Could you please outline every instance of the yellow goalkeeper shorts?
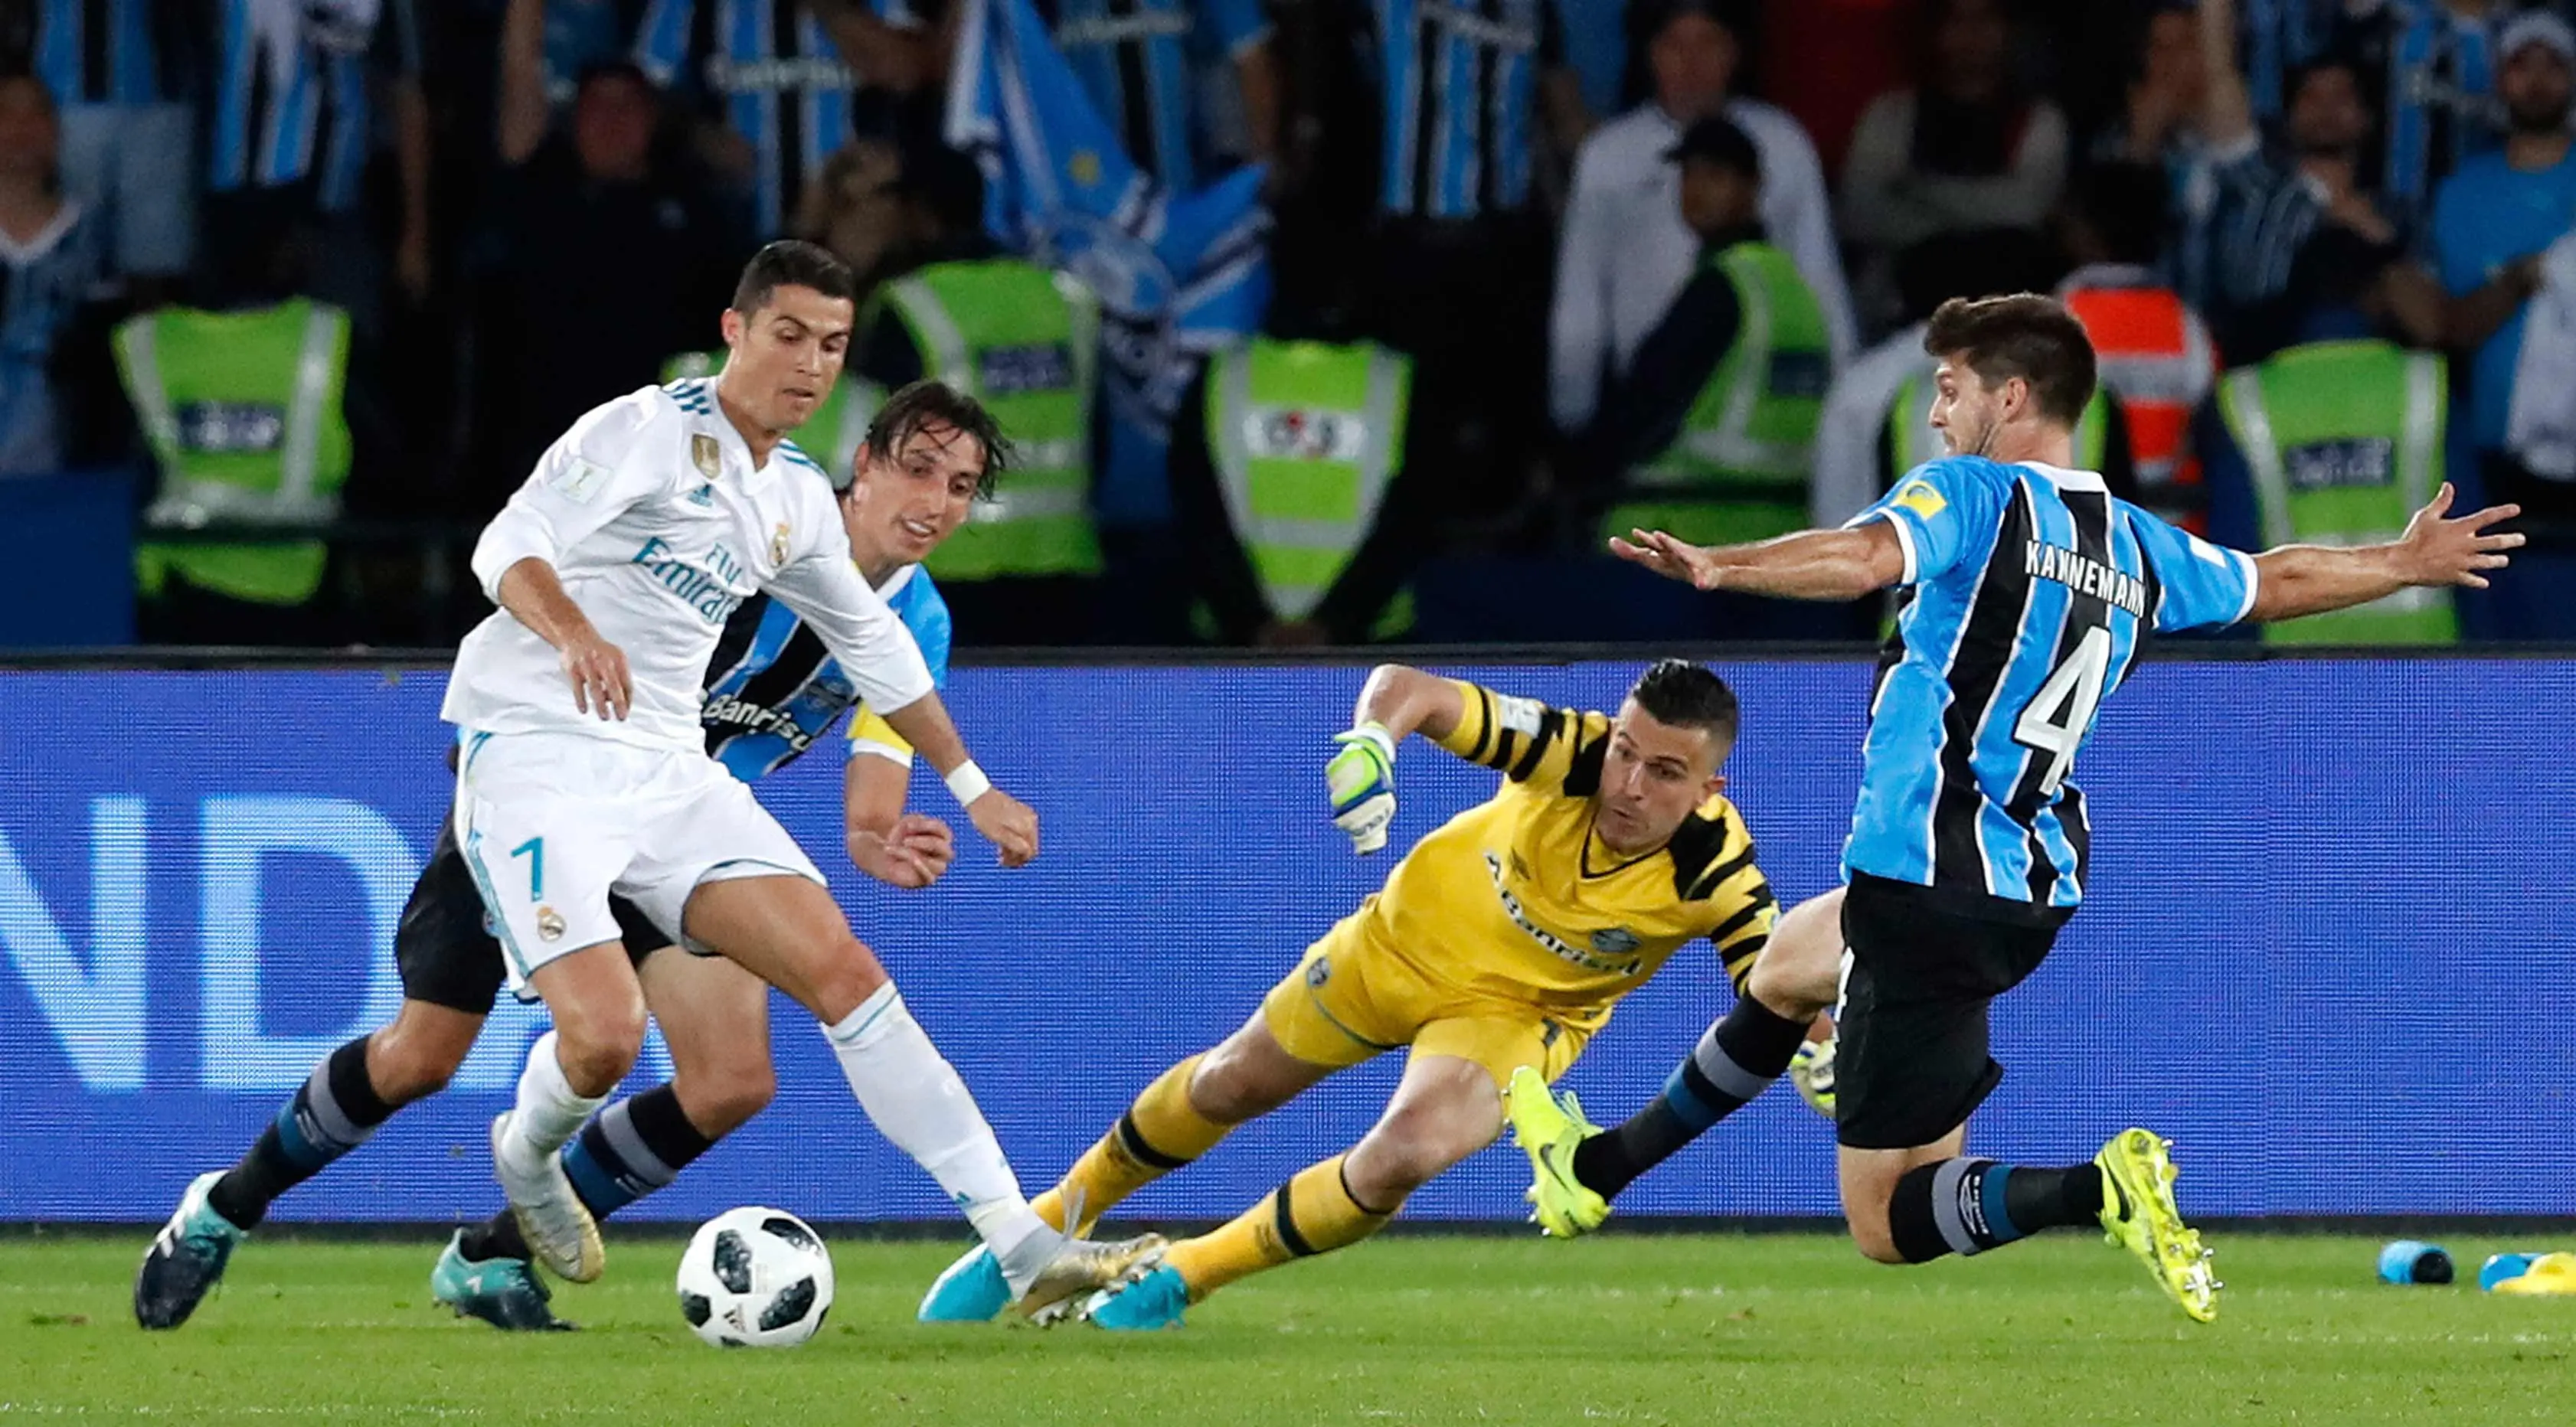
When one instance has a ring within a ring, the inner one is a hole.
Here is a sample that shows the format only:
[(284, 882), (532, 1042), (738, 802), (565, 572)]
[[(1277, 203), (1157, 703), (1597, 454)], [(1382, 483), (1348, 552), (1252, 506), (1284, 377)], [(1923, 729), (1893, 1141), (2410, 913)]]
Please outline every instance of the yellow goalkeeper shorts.
[(1590, 1033), (1554, 1019), (1542, 1007), (1467, 992), (1430, 977), (1407, 960), (1374, 947), (1356, 931), (1353, 918), (1338, 925), (1310, 948), (1296, 970), (1276, 985), (1263, 1000), (1264, 1023), (1288, 1054), (1310, 1063), (1339, 1068), (1359, 1064), (1383, 1052), (1409, 1046), (1415, 1055), (1453, 1055), (1482, 1065), (1500, 1089), (1519, 1065), (1535, 1066), (1551, 1083), (1572, 1066)]

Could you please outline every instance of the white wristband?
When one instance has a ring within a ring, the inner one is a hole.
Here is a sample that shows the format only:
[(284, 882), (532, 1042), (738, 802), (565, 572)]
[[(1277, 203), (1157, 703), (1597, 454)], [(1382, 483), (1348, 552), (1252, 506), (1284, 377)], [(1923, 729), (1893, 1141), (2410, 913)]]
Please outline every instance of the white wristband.
[(944, 779), (953, 796), (961, 807), (969, 806), (994, 787), (991, 780), (975, 762), (970, 759), (945, 773)]

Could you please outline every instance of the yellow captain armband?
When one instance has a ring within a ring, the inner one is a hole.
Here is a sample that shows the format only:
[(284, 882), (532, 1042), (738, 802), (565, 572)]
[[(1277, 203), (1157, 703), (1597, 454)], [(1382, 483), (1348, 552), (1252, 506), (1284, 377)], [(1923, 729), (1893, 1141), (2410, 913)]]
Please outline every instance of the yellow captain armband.
[(851, 758), (865, 755), (882, 757), (909, 769), (914, 757), (914, 748), (874, 710), (861, 707), (852, 720), (849, 737), (849, 751)]

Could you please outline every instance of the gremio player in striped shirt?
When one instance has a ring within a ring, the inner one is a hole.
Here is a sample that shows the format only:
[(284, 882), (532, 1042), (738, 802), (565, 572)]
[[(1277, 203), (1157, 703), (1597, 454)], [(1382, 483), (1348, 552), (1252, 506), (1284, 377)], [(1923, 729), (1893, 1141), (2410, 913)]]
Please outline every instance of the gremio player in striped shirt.
[[(235, 1167), (198, 1176), (148, 1253), (134, 1285), (137, 1320), (149, 1329), (184, 1323), (274, 1200), (362, 1143), (399, 1107), (440, 1090), (469, 1054), (506, 976), (504, 956), (452, 827), (443, 833), (404, 911), (393, 947), (406, 995), (395, 1022), (328, 1055)], [(844, 789), (849, 853), (860, 869), (898, 888), (928, 887), (953, 859), (952, 835), (939, 820), (903, 812), (912, 751), (879, 713), (862, 705), (855, 682), (807, 623), (764, 593), (743, 601), (712, 642), (699, 721), (707, 755), (743, 781), (758, 779), (823, 740), (844, 710), (853, 713)], [(604, 1107), (560, 1152), (561, 1175), (591, 1217), (605, 1217), (657, 1189), (766, 1104), (772, 1091), (765, 984), (726, 958), (669, 954), (670, 936), (619, 896), (609, 908), (675, 1062), (674, 1081)], [(990, 416), (974, 401), (934, 382), (898, 390), (876, 416), (837, 508), (852, 559), (920, 648), (933, 682), (944, 682), (949, 640), (945, 605), (919, 563), (959, 526), (1008, 453)], [(439, 1301), (505, 1329), (558, 1327), (515, 1221), (506, 1214), (460, 1232), (438, 1261), (431, 1283)], [(720, 378), (673, 383), (659, 394), (687, 412), (714, 405), (719, 382), (757, 397), (773, 381), (816, 383), (752, 322)], [(765, 251), (736, 297), (737, 311), (776, 311), (753, 279), (763, 274), (784, 286), (829, 281), (833, 274), (781, 267)], [(782, 478), (824, 480), (822, 471), (781, 441)], [(975, 1132), (982, 1123), (961, 1088), (943, 1113)], [(1127, 1263), (1115, 1255), (1081, 1282), (1101, 1281)], [(826, 388), (838, 367), (836, 339), (819, 380)], [(799, 300), (806, 309), (825, 295), (809, 288)]]
[[(2150, 633), (2320, 613), (2364, 604), (2412, 587), (2482, 586), (2524, 537), (2488, 529), (2519, 512), (2505, 505), (2453, 520), (2449, 485), (2391, 543), (2343, 549), (2288, 545), (2255, 556), (2211, 545), (2108, 495), (2098, 474), (2072, 469), (2072, 430), (2095, 385), (2095, 357), (2080, 324), (2055, 300), (2029, 295), (1944, 303), (1930, 322), (1924, 346), (1940, 362), (1930, 419), (1950, 454), (1921, 466), (1845, 527), (1726, 548), (1697, 548), (1655, 531), (1611, 542), (1614, 553), (1699, 588), (1846, 601), (1895, 585), (1911, 590), (1875, 693), (1839, 912), (1847, 967), (1838, 1058), (1839, 1182), (1847, 1224), (1863, 1254), (1892, 1265), (1989, 1250), (2049, 1227), (2097, 1222), (2141, 1259), (2193, 1320), (2214, 1318), (2218, 1286), (2198, 1237), (2178, 1216), (2165, 1143), (2145, 1129), (2123, 1130), (2089, 1163), (2041, 1169), (1963, 1156), (1966, 1122), (2003, 1073), (1988, 1053), (1988, 1005), (2035, 970), (2083, 895), (2089, 837), (2086, 801), (2069, 776), (2108, 696)], [(1584, 1161), (1657, 1159), (1742, 1104), (1786, 1067), (1806, 1018), (1835, 999), (1830, 958), (1803, 957), (1799, 974), (1753, 985), (1644, 1113), (1604, 1136), (1536, 1090), (1511, 1096), (1515, 1129), (1536, 1162), (1538, 1218), (1558, 1233), (1597, 1226), (1607, 1209)], [(1811, 940), (1789, 936), (1791, 914), (1765, 957)], [(1635, 1145), (1659, 1118), (1680, 1131)]]

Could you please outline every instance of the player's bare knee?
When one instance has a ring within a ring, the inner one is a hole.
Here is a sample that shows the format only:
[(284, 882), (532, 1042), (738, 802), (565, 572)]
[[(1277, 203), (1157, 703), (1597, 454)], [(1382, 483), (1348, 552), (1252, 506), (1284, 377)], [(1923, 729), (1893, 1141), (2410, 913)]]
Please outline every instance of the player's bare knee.
[(379, 1099), (389, 1106), (402, 1106), (442, 1092), (461, 1063), (461, 1058), (441, 1054), (441, 1048), (425, 1043), (422, 1038), (395, 1034), (390, 1027), (371, 1039), (367, 1065), (368, 1079)]
[(826, 1025), (837, 1023), (877, 993), (891, 978), (866, 944), (845, 931), (828, 951), (817, 957), (807, 976), (807, 986), (801, 994), (789, 988)]
[(1832, 1005), (1833, 989), (1830, 976), (1821, 983), (1803, 967), (1777, 963), (1766, 955), (1755, 963), (1747, 979), (1745, 993), (1767, 1009), (1784, 1019), (1805, 1021)]
[(1882, 1264), (1899, 1265), (1908, 1262), (1897, 1247), (1890, 1227), (1886, 1202), (1883, 1196), (1866, 1205), (1853, 1205), (1847, 1192), (1845, 1218), (1853, 1245), (1865, 1257)]
[(674, 1092), (691, 1124), (710, 1138), (719, 1138), (753, 1119), (774, 1100), (776, 1085), (774, 1070), (765, 1058), (690, 1077), (685, 1071), (674, 1079)]
[(1395, 1107), (1364, 1138), (1353, 1157), (1371, 1165), (1370, 1179), (1408, 1195), (1492, 1141), (1494, 1130), (1471, 1117), (1450, 1112), (1439, 1106)]
[(378, 1098), (396, 1108), (442, 1092), (472, 1050), (484, 1017), (408, 999), (393, 1021), (369, 1037), (366, 1062), (368, 1079)]
[(579, 1093), (587, 1095), (606, 1094), (630, 1070), (639, 1055), (646, 1030), (646, 1009), (639, 990), (623, 998), (603, 997), (599, 1003), (556, 1009), (557, 1056), (567, 1082)]
[(1191, 1108), (1218, 1125), (1232, 1125), (1253, 1119), (1277, 1107), (1285, 1099), (1260, 1071), (1253, 1056), (1246, 1055), (1232, 1039), (1205, 1053), (1186, 1090)]
[(1884, 1222), (1869, 1225), (1855, 1220), (1849, 1226), (1851, 1237), (1855, 1247), (1864, 1257), (1881, 1264), (1902, 1265), (1908, 1262), (1898, 1249)]

